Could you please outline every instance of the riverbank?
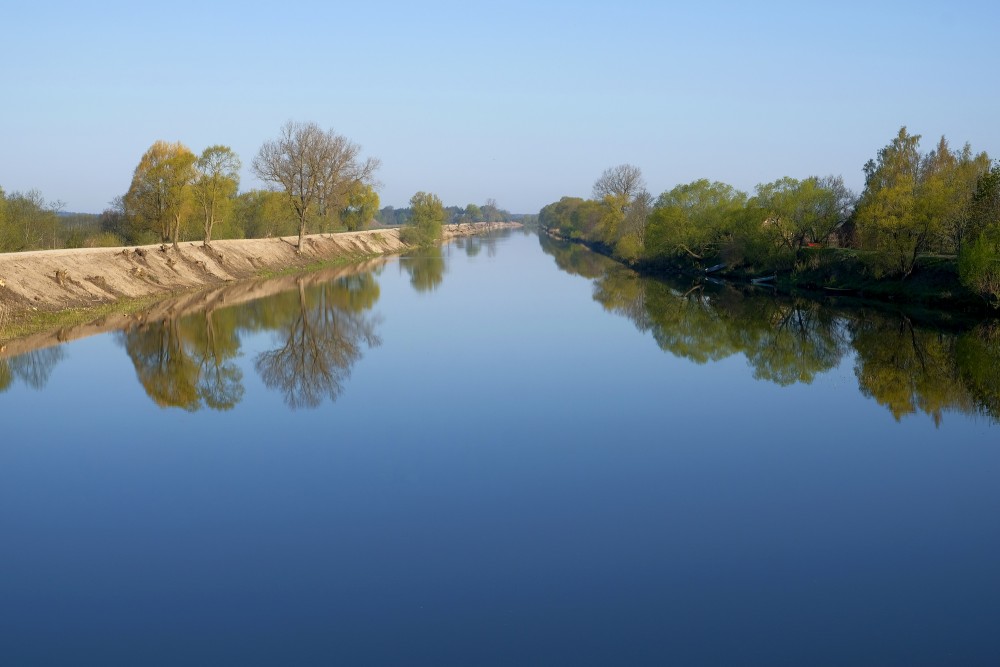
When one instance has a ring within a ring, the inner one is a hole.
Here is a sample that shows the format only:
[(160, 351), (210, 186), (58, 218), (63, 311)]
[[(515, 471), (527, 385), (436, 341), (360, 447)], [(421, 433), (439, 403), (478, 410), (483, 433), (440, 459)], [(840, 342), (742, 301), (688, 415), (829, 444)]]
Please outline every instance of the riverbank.
[[(185, 292), (293, 271), (302, 271), (328, 264), (357, 261), (378, 256), (402, 254), (414, 248), (400, 240), (398, 228), (309, 235), (304, 238), (302, 252), (296, 252), (295, 237), (214, 241), (209, 248), (198, 242), (183, 242), (176, 248), (170, 245), (69, 249), (0, 254), (0, 342), (60, 324), (59, 318), (70, 316), (81, 322), (88, 316), (98, 317), (117, 304), (148, 304)], [(520, 223), (475, 223), (444, 226), (443, 241), (517, 227)]]
[[(809, 248), (803, 250), (793, 269), (768, 267), (751, 269), (742, 266), (732, 267), (707, 260), (708, 270), (689, 264), (644, 261), (625, 265), (645, 276), (662, 278), (719, 281), (771, 289), (784, 294), (821, 300), (832, 299), (888, 304), (961, 313), (973, 317), (995, 317), (999, 314), (984, 299), (961, 284), (958, 272), (957, 260), (953, 257), (926, 255), (918, 258), (912, 273), (905, 279), (874, 276), (866, 252), (840, 248)], [(561, 241), (580, 244), (615, 261), (622, 262), (608, 247), (548, 232), (549, 236)]]

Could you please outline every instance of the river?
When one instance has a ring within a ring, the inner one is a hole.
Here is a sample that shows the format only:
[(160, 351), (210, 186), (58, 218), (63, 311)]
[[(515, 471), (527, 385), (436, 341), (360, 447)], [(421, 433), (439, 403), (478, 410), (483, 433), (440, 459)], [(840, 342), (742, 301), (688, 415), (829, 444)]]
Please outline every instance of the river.
[(218, 294), (207, 312), (173, 305), (128, 326), (0, 360), (0, 535), (0, 651), (4, 664), (687, 665), (993, 665), (1000, 659), (1000, 523), (1000, 328), (994, 323), (812, 302), (733, 285), (671, 283), (645, 279), (580, 247), (516, 231), (371, 265), (262, 286), (260, 299)]

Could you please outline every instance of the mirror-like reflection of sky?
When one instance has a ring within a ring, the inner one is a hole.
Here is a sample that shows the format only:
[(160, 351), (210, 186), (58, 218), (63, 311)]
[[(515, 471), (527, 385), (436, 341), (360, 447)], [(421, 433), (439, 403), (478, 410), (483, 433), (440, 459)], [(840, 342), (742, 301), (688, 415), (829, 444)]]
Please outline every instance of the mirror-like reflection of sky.
[[(706, 291), (700, 300), (593, 268), (601, 263), (516, 233), (496, 241), (391, 262), (362, 281), (343, 278), (212, 316), (215, 346), (204, 346), (206, 323), (194, 317), (132, 337), (119, 333), (79, 340), (57, 349), (61, 358), (16, 366), (0, 401), (5, 433), (0, 448), (0, 650), (15, 664), (220, 664), (988, 664), (1000, 649), (993, 630), (1000, 619), (1000, 537), (994, 520), (1000, 501), (1000, 430), (990, 412), (991, 376), (977, 360), (996, 359), (988, 333), (968, 327), (943, 332), (885, 314), (829, 315), (807, 305), (736, 301), (732, 294)], [(177, 375), (156, 375), (173, 340), (189, 351), (229, 349), (224, 361), (239, 370), (239, 399), (227, 410), (207, 405), (204, 378), (182, 364)], [(264, 374), (259, 360), (279, 350), (299, 359), (305, 348), (288, 343), (314, 342), (305, 371), (333, 359), (339, 390), (321, 382), (321, 399), (290, 409), (286, 371)], [(802, 337), (777, 337), (764, 323), (785, 322), (788, 311), (807, 326)], [(166, 396), (203, 398), (195, 409), (159, 406), (140, 379)], [(318, 317), (336, 330), (307, 334)]]

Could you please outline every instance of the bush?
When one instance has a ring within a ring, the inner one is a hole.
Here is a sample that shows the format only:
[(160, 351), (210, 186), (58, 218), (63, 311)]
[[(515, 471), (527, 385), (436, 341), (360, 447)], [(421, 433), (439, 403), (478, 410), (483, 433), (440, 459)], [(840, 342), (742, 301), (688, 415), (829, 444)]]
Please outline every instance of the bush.
[(964, 247), (959, 258), (959, 271), (960, 279), (963, 285), (979, 294), (995, 308), (1000, 306), (1000, 249), (997, 244), (985, 234), (979, 237), (975, 242)]

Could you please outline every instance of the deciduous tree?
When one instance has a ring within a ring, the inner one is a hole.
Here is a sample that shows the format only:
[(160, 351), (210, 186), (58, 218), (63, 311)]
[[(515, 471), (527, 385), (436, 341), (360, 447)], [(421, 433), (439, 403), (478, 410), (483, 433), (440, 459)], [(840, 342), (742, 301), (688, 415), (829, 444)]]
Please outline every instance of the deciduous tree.
[(370, 184), (358, 182), (349, 190), (344, 206), (340, 212), (340, 220), (349, 232), (364, 229), (375, 216), (379, 209), (380, 202), (378, 194)]
[(232, 210), (232, 202), (238, 190), (241, 162), (238, 156), (227, 146), (215, 145), (205, 149), (197, 162), (197, 175), (193, 189), (194, 198), (203, 216), (204, 245), (211, 245), (213, 227), (217, 221), (226, 218)]
[(298, 237), (297, 248), (301, 251), (303, 237), (310, 220), (342, 209), (350, 191), (361, 183), (375, 188), (374, 174), (380, 163), (374, 158), (360, 159), (361, 147), (331, 130), (323, 131), (317, 124), (289, 121), (284, 125), (278, 138), (264, 143), (252, 164), (253, 172), (263, 180), (273, 185), (285, 193), (289, 207), (293, 210), (298, 224)]
[(129, 219), (141, 229), (148, 229), (158, 234), (162, 243), (172, 240), (176, 248), (180, 236), (181, 224), (190, 211), (191, 199), (191, 186), (197, 174), (195, 167), (198, 158), (185, 146), (179, 142), (156, 141), (145, 153), (136, 167), (130, 187), (124, 199), (125, 210)]
[(440, 240), (444, 218), (444, 207), (439, 197), (434, 194), (420, 191), (413, 195), (410, 200), (410, 205), (412, 212), (409, 225), (401, 231), (401, 237), (405, 242), (420, 245), (428, 245)]

